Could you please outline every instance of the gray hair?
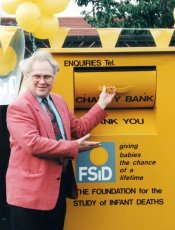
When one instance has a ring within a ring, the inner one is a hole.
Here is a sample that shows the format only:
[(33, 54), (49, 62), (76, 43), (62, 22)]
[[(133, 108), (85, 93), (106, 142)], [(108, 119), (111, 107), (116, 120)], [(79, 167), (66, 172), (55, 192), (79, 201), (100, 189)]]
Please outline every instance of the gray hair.
[(54, 75), (60, 70), (59, 64), (57, 63), (49, 52), (44, 50), (40, 50), (35, 52), (30, 56), (31, 57), (22, 60), (19, 64), (22, 74), (25, 76), (29, 74), (32, 64), (36, 61), (46, 61), (50, 64), (53, 69)]

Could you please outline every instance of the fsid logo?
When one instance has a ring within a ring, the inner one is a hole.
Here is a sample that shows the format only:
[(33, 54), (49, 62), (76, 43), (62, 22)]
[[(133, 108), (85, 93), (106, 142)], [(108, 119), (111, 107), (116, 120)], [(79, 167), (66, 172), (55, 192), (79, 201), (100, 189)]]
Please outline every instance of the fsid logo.
[(116, 181), (116, 170), (115, 149), (115, 143), (113, 142), (102, 142), (100, 147), (79, 154), (78, 159), (76, 162), (76, 178), (77, 182), (112, 182)]

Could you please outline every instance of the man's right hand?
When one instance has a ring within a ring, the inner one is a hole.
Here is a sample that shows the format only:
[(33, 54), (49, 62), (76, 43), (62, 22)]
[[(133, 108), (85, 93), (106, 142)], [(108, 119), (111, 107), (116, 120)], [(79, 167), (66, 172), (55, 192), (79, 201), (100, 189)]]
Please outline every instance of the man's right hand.
[(91, 149), (96, 148), (101, 146), (101, 142), (87, 141), (87, 140), (90, 136), (90, 134), (88, 134), (83, 137), (77, 140), (78, 144), (79, 152), (87, 151)]

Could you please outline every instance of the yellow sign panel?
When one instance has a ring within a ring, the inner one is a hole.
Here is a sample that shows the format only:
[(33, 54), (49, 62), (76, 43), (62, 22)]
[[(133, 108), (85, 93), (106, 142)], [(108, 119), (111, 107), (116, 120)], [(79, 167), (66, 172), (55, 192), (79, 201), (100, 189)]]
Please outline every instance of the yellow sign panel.
[(113, 85), (126, 91), (118, 93), (111, 106), (107, 111), (109, 116), (91, 132), (91, 140), (101, 141), (101, 147), (81, 154), (74, 165), (76, 179), (78, 184), (79, 196), (77, 200), (69, 200), (65, 226), (66, 230), (82, 229), (87, 230), (91, 229), (147, 230), (171, 230), (175, 229), (174, 211), (175, 197), (175, 174), (174, 170), (175, 166), (174, 145), (175, 115), (174, 91), (175, 79), (175, 49), (169, 47), (165, 50), (155, 48), (126, 48), (120, 49), (119, 53), (117, 49), (68, 49), (50, 50), (60, 65), (60, 70), (55, 84), (54, 91), (61, 94), (67, 101), (70, 107), (78, 117), (85, 113), (97, 100), (99, 93), (99, 86), (105, 85)]
[(24, 32), (17, 27), (9, 26), (0, 26), (0, 105), (7, 105), (13, 101), (18, 95), (21, 83), (22, 77), (18, 65), (21, 59), (23, 59), (24, 55), (25, 46), (24, 37)]
[[(15, 67), (16, 66), (17, 58), (15, 50), (11, 47), (8, 47), (5, 52), (4, 54), (2, 47), (1, 49), (0, 47), (0, 77), (3, 77), (10, 73)], [(10, 58), (11, 60), (9, 63)]]
[(81, 70), (76, 69), (74, 73), (75, 105), (75, 109), (84, 108), (89, 108), (97, 102), (100, 91), (99, 92), (99, 87), (104, 85), (109, 86), (115, 86), (117, 90), (116, 91), (116, 96), (108, 108), (116, 108), (153, 107), (155, 102), (156, 84), (156, 74), (155, 67), (144, 67), (140, 68), (136, 66), (136, 67), (112, 67), (88, 68), (81, 68)]

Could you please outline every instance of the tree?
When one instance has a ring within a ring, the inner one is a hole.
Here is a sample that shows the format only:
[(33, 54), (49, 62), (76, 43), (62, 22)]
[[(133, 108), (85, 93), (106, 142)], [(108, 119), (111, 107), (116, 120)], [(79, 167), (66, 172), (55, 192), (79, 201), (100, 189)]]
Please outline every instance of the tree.
[(86, 6), (91, 3), (92, 7), (92, 10), (88, 12), (83, 10), (82, 14), (90, 24), (96, 27), (102, 28), (109, 27), (132, 28), (172, 28), (174, 25), (173, 10), (175, 6), (175, 0), (117, 0), (75, 0), (78, 6)]

